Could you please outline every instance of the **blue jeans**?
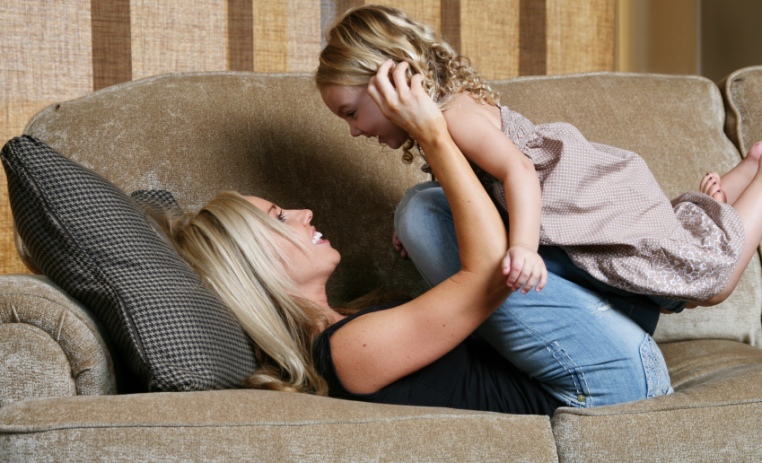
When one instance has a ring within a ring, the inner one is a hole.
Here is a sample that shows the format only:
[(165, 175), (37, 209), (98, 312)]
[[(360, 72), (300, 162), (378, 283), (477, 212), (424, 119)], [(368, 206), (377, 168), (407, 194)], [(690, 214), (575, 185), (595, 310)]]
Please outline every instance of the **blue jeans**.
[[(529, 375), (540, 381), (544, 388), (565, 405), (577, 407), (599, 406), (643, 399), (671, 393), (670, 379), (661, 351), (648, 333), (600, 294), (549, 271), (548, 283), (541, 292), (513, 293), (476, 331), (506, 358)], [(443, 192), (437, 183), (427, 182), (409, 190), (395, 212), (395, 228), (408, 254), (427, 283), (434, 286), (461, 269), (451, 211)], [(562, 251), (560, 256), (555, 248), (547, 248), (541, 253), (549, 269), (557, 268), (562, 270), (571, 263)]]

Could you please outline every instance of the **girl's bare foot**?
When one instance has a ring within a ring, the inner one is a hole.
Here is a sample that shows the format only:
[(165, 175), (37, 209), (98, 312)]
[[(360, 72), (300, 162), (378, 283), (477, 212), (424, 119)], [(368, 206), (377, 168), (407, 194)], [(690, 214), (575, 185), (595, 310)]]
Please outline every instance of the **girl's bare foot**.
[(727, 202), (727, 198), (722, 189), (722, 181), (720, 175), (714, 172), (710, 172), (702, 178), (699, 188), (701, 192), (710, 196), (716, 200), (722, 202)]
[[(725, 202), (733, 206), (738, 198), (749, 185), (759, 169), (760, 161), (762, 158), (762, 141), (754, 144), (750, 149), (745, 157), (731, 170), (721, 177), (720, 188), (725, 197)], [(701, 192), (706, 192), (702, 188)], [(704, 184), (704, 180), (702, 180), (702, 185)], [(714, 198), (719, 200), (721, 198)]]

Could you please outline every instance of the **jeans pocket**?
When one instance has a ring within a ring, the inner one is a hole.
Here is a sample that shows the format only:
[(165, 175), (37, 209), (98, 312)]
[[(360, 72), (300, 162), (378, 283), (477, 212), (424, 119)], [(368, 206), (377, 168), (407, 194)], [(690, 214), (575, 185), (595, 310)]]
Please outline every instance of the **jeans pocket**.
[(647, 392), (647, 398), (651, 398), (673, 393), (670, 378), (666, 364), (662, 354), (656, 342), (647, 334), (640, 347), (640, 353), (645, 375)]

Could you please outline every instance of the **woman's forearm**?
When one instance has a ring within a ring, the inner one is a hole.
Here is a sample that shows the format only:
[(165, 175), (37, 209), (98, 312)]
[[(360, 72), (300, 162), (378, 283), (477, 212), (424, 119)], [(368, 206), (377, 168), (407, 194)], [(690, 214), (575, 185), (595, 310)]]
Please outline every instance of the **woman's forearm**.
[(496, 208), (474, 173), (470, 165), (447, 132), (419, 142), (425, 153), (435, 175), (442, 186), (452, 210), (462, 268), (468, 271), (489, 271), (494, 268), (495, 273), (499, 273), (499, 266), (507, 248), (507, 240), (505, 227)]

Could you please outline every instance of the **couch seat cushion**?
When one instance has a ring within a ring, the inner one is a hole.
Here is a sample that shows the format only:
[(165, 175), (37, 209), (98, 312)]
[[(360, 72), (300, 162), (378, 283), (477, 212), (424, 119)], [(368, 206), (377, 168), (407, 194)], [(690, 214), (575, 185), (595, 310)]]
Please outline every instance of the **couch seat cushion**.
[(34, 461), (110, 461), (117, 462), (152, 461), (301, 461), (322, 462), (326, 461), (497, 462), (511, 461), (534, 462), (558, 462), (548, 417), (525, 416), (434, 408), (379, 405), (292, 393), (245, 390), (180, 393), (165, 393), (69, 398), (20, 402), (0, 409), (0, 452), (10, 458)]
[(553, 430), (559, 449), (560, 461), (579, 462), (644, 461), (669, 463), (677, 461), (757, 462), (762, 454), (762, 442), (759, 438), (762, 409), (762, 350), (738, 342), (719, 340), (699, 340), (665, 344), (661, 345), (671, 373), (676, 392), (670, 395), (636, 402), (590, 409), (559, 408), (552, 420)]

